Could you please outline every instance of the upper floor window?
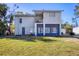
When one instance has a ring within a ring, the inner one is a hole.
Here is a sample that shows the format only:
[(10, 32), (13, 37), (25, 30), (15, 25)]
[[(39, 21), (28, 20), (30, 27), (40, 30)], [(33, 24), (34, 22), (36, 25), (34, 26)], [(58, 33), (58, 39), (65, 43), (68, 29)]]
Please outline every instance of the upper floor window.
[(20, 18), (19, 23), (22, 23), (22, 18)]
[(49, 13), (50, 18), (51, 17), (55, 17), (55, 12), (51, 13)]

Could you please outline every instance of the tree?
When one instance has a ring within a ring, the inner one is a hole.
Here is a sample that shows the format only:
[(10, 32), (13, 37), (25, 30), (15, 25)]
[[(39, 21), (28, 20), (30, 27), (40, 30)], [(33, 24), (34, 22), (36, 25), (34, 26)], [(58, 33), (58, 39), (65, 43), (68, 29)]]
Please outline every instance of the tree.
[(11, 14), (10, 19), (10, 27), (9, 25), (10, 29), (10, 33), (12, 34), (15, 28), (14, 27), (13, 21), (14, 19), (14, 15)]
[(0, 4), (0, 18), (5, 18), (5, 17), (7, 13), (8, 8), (6, 4)]
[(63, 26), (66, 30), (66, 33), (68, 33), (72, 32), (72, 25), (70, 25), (67, 21), (66, 24), (65, 22)]
[(14, 17), (11, 13), (10, 18), (10, 25), (13, 23)]
[(75, 5), (74, 12), (74, 14), (77, 18), (79, 15), (79, 3)]
[[(6, 30), (7, 30), (6, 20), (6, 16), (8, 8), (6, 4), (0, 4), (0, 35), (4, 35)], [(3, 21), (2, 22), (2, 20), (3, 20)]]
[(79, 3), (75, 5), (74, 10), (74, 18), (72, 18), (73, 26), (76, 27), (78, 26), (78, 22), (77, 18), (79, 18)]
[(19, 8), (19, 5), (18, 7), (15, 3), (14, 5), (14, 9), (11, 11), (9, 12), (11, 12), (10, 17), (10, 24), (14, 23), (13, 22), (14, 14), (15, 10)]
[(11, 11), (9, 12), (11, 12), (10, 17), (10, 24), (9, 29), (10, 27), (10, 33), (12, 34), (14, 30), (15, 27), (14, 26), (13, 22), (14, 18), (14, 14), (15, 10), (19, 8), (19, 5), (18, 7), (15, 3), (14, 6), (15, 8)]
[(0, 35), (4, 35), (7, 28), (8, 27), (4, 24), (5, 23), (1, 21), (1, 18), (0, 21)]

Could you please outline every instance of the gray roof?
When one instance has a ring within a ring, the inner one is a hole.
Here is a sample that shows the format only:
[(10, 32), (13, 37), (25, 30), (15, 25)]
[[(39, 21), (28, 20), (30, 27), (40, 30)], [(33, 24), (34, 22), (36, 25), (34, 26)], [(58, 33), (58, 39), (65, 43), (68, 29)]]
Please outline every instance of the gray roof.
[(65, 10), (63, 10), (32, 10), (35, 12), (61, 12)]
[(34, 17), (36, 15), (27, 14), (29, 15), (25, 14), (21, 14), (23, 15), (15, 15), (15, 17)]
[(16, 12), (15, 15), (15, 17), (34, 17), (34, 14), (31, 14), (27, 12)]
[[(33, 14), (26, 13), (28, 14), (15, 14), (15, 17), (35, 17), (35, 15)], [(62, 12), (64, 10), (32, 10), (35, 12)]]

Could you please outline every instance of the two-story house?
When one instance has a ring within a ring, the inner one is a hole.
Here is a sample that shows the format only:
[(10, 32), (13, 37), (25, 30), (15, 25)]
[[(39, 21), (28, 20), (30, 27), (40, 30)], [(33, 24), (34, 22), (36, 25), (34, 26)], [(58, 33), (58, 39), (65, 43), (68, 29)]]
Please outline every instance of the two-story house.
[(30, 14), (16, 14), (15, 17), (15, 35), (24, 35), (32, 33), (33, 35), (38, 36), (57, 36), (61, 35), (61, 22), (62, 24), (61, 18), (61, 14), (62, 10), (33, 10), (33, 11), (35, 14), (34, 15)]

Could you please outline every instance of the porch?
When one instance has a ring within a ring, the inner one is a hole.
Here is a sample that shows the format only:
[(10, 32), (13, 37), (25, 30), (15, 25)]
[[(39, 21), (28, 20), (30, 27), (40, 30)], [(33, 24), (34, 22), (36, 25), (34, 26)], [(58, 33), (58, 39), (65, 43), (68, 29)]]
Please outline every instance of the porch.
[(61, 33), (60, 34), (61, 30), (60, 32), (61, 27), (60, 29), (60, 24), (47, 24), (39, 23), (35, 23), (35, 36), (59, 36)]

